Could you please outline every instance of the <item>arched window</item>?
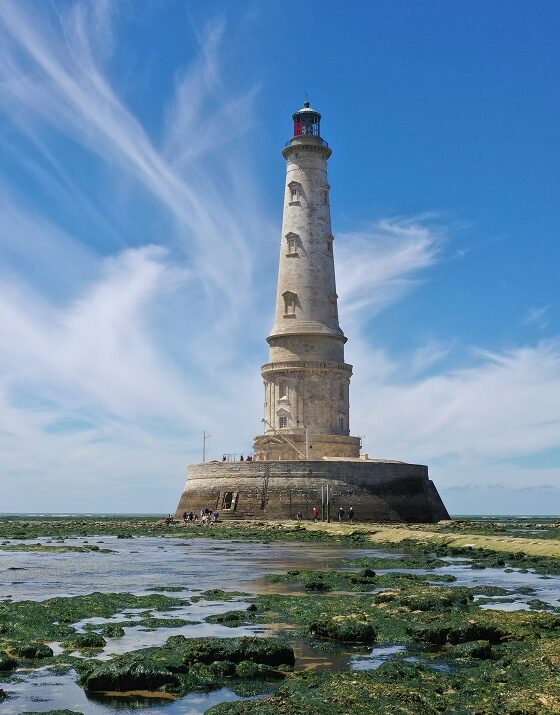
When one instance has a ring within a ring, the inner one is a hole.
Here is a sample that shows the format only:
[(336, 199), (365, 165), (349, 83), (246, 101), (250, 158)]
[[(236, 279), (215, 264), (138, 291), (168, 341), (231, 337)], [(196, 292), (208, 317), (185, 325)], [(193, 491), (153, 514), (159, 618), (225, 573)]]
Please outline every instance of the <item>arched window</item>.
[(338, 318), (337, 300), (338, 296), (336, 294), (332, 294), (330, 297), (330, 317), (337, 318)]
[(329, 254), (333, 254), (333, 244), (334, 238), (332, 235), (328, 235), (330, 236), (327, 236), (327, 249)]
[(342, 431), (344, 430), (344, 417), (339, 417), (339, 430)]
[(295, 317), (296, 312), (297, 298), (297, 294), (290, 291), (285, 291), (283, 295), (285, 305), (284, 308), (284, 317)]
[(287, 256), (298, 256), (299, 235), (292, 232), (285, 235), (287, 246)]
[(287, 399), (288, 395), (288, 388), (286, 383), (284, 382), (280, 382), (278, 387), (279, 393), (279, 399)]
[(302, 193), (302, 188), (300, 183), (293, 181), (288, 184), (288, 200), (290, 204), (297, 204), (300, 202)]

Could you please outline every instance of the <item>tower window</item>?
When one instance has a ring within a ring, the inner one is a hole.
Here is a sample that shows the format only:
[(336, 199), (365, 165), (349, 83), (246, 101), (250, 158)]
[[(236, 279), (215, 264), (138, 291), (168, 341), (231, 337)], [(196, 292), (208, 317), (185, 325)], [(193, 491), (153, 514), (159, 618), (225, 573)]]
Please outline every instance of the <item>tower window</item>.
[(330, 317), (337, 318), (338, 318), (337, 301), (337, 297), (339, 297), (335, 294), (330, 297)]
[(345, 387), (344, 383), (340, 383), (339, 388), (339, 398), (340, 400), (344, 400), (345, 398)]
[(280, 429), (286, 428), (288, 425), (288, 417), (286, 416), (280, 416), (279, 419), (279, 425)]
[(287, 256), (297, 256), (298, 254), (299, 236), (294, 233), (288, 233), (285, 238), (286, 238), (287, 248)]
[(297, 300), (297, 295), (290, 291), (286, 291), (283, 295), (285, 305), (284, 308), (284, 317), (295, 317)]
[(287, 398), (288, 396), (288, 391), (287, 384), (283, 382), (282, 381), (279, 385), (279, 399)]
[(295, 204), (299, 203), (301, 198), (302, 192), (302, 186), (297, 182), (293, 181), (288, 184), (289, 200), (289, 204)]
[(333, 254), (333, 245), (334, 237), (332, 236), (328, 236), (327, 239), (327, 249), (329, 254)]
[(344, 419), (345, 418), (341, 417), (339, 419), (339, 430), (344, 430)]

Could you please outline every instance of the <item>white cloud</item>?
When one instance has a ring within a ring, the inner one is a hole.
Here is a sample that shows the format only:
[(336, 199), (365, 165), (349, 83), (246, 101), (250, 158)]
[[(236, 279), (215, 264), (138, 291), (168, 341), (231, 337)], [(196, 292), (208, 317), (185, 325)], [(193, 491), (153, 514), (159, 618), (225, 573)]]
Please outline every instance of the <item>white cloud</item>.
[[(412, 382), (400, 380), (397, 368), (388, 379), (377, 380), (370, 372), (367, 382), (363, 382), (358, 371), (354, 383), (354, 389), (360, 393), (360, 403), (354, 411), (354, 422), (364, 426), (367, 434), (374, 437), (377, 451), (382, 451), (387, 456), (428, 461), (448, 456), (500, 460), (507, 460), (520, 455), (531, 455), (560, 444), (560, 343), (543, 341), (534, 346), (518, 348), (503, 353), (477, 352), (475, 366), (448, 371)], [(454, 477), (451, 472), (448, 478), (452, 482)]]

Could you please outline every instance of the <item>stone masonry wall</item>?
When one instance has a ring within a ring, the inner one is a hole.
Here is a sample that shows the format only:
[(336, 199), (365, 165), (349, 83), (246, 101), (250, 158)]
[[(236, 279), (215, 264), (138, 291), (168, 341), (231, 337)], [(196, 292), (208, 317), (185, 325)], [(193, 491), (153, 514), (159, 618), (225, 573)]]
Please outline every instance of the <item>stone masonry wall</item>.
[[(321, 508), (321, 486), (328, 484), (331, 497), (331, 514), (334, 518), (339, 507), (346, 511), (353, 505), (356, 521), (427, 523), (450, 518), (433, 483), (429, 480), (427, 467), (396, 462), (353, 462), (352, 461), (300, 461), (235, 463), (227, 462), (211, 462), (189, 466), (187, 481), (177, 511), (179, 518), (185, 510), (197, 512), (206, 507), (220, 511), (223, 517), (234, 516), (238, 518), (295, 518), (299, 510), (306, 518), (310, 518), (313, 507)], [(230, 509), (224, 508), (230, 500), (232, 505)]]

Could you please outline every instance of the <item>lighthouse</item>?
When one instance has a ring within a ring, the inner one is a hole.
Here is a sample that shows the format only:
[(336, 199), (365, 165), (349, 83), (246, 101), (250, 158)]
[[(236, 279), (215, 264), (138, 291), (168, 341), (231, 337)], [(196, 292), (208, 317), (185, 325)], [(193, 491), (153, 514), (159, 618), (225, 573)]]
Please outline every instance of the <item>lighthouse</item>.
[(322, 518), (352, 506), (355, 521), (386, 522), (432, 522), (450, 518), (425, 465), (361, 455), (361, 439), (350, 434), (350, 383), (353, 367), (345, 362), (344, 349), (347, 339), (339, 323), (335, 268), (335, 238), (332, 232), (327, 164), (333, 152), (321, 135), (321, 114), (306, 102), (293, 116), (293, 135), (281, 151), (286, 164), (282, 224), (280, 235), (278, 282), (273, 326), (268, 336), (269, 360), (261, 368), (264, 390), (263, 432), (254, 439), (254, 458), (244, 459), (225, 445), (217, 459), (187, 466), (187, 478), (176, 512), (179, 519), (184, 512), (210, 508), (212, 512), (219, 511), (223, 519), (309, 518), (319, 506)]
[(306, 101), (303, 107), (293, 114), (293, 136), (281, 151), (286, 162), (282, 226), (280, 240), (278, 283), (274, 324), (267, 340), (269, 344), (269, 362), (262, 366), (264, 389), (264, 435), (255, 439), (254, 449), (257, 460), (336, 457), (359, 457), (361, 439), (350, 436), (349, 392), (352, 367), (344, 360), (344, 346), (347, 340), (339, 324), (335, 269), (335, 241), (331, 227), (330, 196), (327, 167), (332, 151), (321, 135), (321, 114)]

